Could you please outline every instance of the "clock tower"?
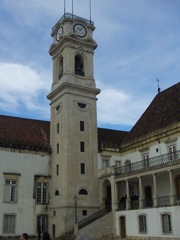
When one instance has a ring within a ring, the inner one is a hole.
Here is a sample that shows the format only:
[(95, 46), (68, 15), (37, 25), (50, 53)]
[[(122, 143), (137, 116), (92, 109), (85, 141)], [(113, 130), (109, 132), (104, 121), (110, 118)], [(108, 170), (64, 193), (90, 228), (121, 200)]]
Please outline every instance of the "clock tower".
[(49, 51), (53, 61), (53, 80), (50, 94), (47, 96), (50, 101), (51, 111), (51, 145), (52, 149), (51, 170), (50, 216), (49, 229), (53, 237), (58, 237), (74, 229), (74, 225), (79, 221), (95, 212), (99, 209), (98, 172), (97, 159), (98, 155), (97, 128), (96, 97), (101, 91), (96, 88), (93, 70), (93, 55), (97, 45), (93, 38), (93, 32), (95, 28), (93, 22), (66, 12), (52, 29), (53, 42)]

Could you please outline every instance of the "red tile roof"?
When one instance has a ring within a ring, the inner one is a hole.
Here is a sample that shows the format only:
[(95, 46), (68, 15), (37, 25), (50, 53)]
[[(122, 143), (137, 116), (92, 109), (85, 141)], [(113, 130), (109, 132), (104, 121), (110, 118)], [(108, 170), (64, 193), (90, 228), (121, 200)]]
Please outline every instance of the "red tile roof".
[(29, 150), (38, 151), (50, 152), (50, 123), (46, 121), (42, 121), (36, 120), (13, 117), (0, 115), (0, 147), (8, 147), (16, 149), (25, 149)]
[(110, 129), (98, 128), (98, 152), (101, 152), (103, 147), (119, 149), (120, 145), (122, 141), (128, 133), (129, 132), (124, 131), (112, 130)]
[(177, 122), (180, 121), (180, 83), (177, 83), (171, 87), (157, 94), (156, 96), (148, 107), (134, 126), (131, 130), (128, 135), (124, 140), (125, 141), (130, 140), (141, 137), (149, 133), (154, 131), (165, 127), (169, 125)]

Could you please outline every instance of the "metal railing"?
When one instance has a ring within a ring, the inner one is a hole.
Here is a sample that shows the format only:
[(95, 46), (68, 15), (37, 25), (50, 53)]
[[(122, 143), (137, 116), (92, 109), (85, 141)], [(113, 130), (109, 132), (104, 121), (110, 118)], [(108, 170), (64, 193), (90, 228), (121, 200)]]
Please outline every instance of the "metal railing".
[(175, 198), (175, 205), (180, 205), (180, 195), (176, 195)]
[(157, 206), (160, 207), (170, 206), (170, 196), (161, 196), (163, 197), (158, 197), (158, 199)]
[(164, 164), (170, 163), (176, 161), (180, 159), (180, 152), (178, 149), (178, 151), (171, 153), (166, 154), (155, 157), (140, 161), (133, 163), (120, 167), (116, 167), (115, 170), (115, 175), (120, 175), (126, 173), (137, 171), (151, 167), (152, 167)]
[[(130, 199), (129, 209), (127, 209), (127, 203), (125, 197), (118, 202), (118, 211), (130, 210), (139, 209), (140, 205), (140, 201), (142, 201), (142, 203), (141, 207), (144, 208), (152, 208), (154, 207), (154, 203), (153, 198), (148, 198), (140, 200), (136, 199)], [(169, 196), (165, 196), (157, 197), (157, 206), (155, 207), (160, 207), (175, 206), (179, 205), (180, 207), (180, 195), (174, 195), (173, 197), (172, 195), (173, 201), (171, 204), (171, 197)]]
[(79, 19), (85, 21), (88, 25), (93, 26), (94, 26), (94, 22), (90, 20), (77, 16), (71, 13), (64, 13), (64, 14), (55, 25), (52, 29), (52, 31), (54, 31), (56, 27), (59, 23), (65, 19)]
[(78, 229), (80, 229), (84, 227), (98, 219), (104, 216), (110, 212), (111, 212), (111, 210), (106, 208), (105, 208), (103, 209), (102, 209), (97, 212), (96, 212), (93, 214), (84, 219), (79, 222), (78, 223)]

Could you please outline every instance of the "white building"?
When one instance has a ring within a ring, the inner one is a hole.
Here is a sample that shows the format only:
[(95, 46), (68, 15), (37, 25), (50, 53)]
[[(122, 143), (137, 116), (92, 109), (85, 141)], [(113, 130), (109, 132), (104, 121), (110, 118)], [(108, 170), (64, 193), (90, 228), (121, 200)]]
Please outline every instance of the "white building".
[(94, 24), (93, 22), (68, 13), (65, 13), (52, 29), (53, 42), (50, 48), (49, 52), (53, 60), (53, 79), (51, 91), (48, 96), (51, 108), (51, 121), (49, 122), (4, 116), (0, 116), (0, 229), (0, 238), (18, 236), (23, 232), (27, 232), (31, 237), (37, 236), (39, 232), (48, 231), (54, 239), (71, 233), (80, 234), (90, 234), (99, 239), (121, 238), (128, 239), (180, 239), (180, 231), (179, 227), (180, 215), (180, 128), (179, 120), (180, 92), (180, 82), (163, 92), (159, 92), (130, 132), (112, 130), (97, 128), (96, 100), (100, 90), (96, 88), (93, 70), (93, 55), (97, 45), (93, 38)]

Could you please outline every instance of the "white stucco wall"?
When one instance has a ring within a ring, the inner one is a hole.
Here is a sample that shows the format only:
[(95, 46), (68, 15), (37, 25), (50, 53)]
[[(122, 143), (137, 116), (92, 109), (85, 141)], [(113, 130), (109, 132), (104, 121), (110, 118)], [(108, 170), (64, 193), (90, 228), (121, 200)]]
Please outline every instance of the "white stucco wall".
[[(135, 210), (124, 211), (120, 211), (116, 212), (116, 232), (117, 236), (120, 236), (120, 216), (124, 216), (126, 220), (125, 219), (126, 225), (126, 233), (128, 237), (136, 236), (137, 237), (144, 237), (142, 236), (149, 237), (157, 237), (157, 236), (162, 238), (169, 237), (180, 238), (180, 230), (179, 226), (180, 212), (180, 206), (175, 206), (177, 207), (156, 208), (146, 209), (141, 209), (134, 211)], [(162, 229), (161, 213), (167, 213), (171, 214), (172, 220), (172, 233), (170, 234), (163, 234)], [(138, 216), (143, 214), (147, 215), (146, 216), (147, 222), (147, 232), (148, 233), (144, 234), (139, 233), (139, 227)]]
[[(15, 235), (19, 235), (23, 232), (27, 232), (29, 234), (36, 234), (36, 220), (37, 214), (47, 214), (47, 208), (43, 205), (36, 205), (33, 197), (33, 193), (34, 175), (42, 175), (49, 176), (49, 167), (50, 157), (42, 153), (34, 153), (26, 152), (26, 153), (11, 151), (7, 151), (1, 150), (0, 153), (0, 201), (1, 205), (0, 218), (0, 235), (2, 235), (3, 223), (3, 214), (11, 213), (16, 215), (16, 230)], [(18, 177), (17, 203), (5, 203), (3, 198), (4, 196), (4, 186), (5, 182), (3, 173), (13, 173), (20, 174)]]

